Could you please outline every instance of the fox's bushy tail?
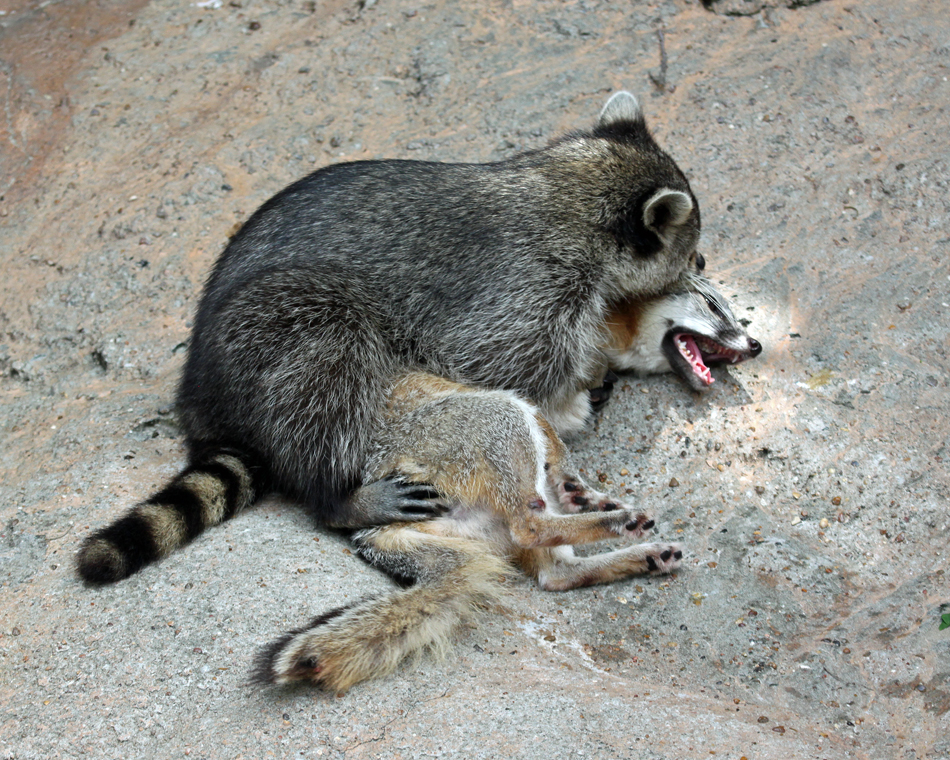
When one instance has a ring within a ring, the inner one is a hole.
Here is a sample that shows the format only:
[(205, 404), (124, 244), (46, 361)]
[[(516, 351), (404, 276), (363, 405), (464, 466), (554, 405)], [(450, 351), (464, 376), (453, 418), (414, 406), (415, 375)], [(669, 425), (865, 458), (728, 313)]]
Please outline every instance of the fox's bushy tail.
[[(501, 580), (511, 569), (504, 559), (495, 555), (481, 542), (452, 538), (422, 536), (413, 529), (391, 526), (376, 533), (403, 534), (396, 540), (404, 544), (402, 560), (417, 567), (428, 565), (427, 571), (418, 575), (414, 586), (367, 597), (353, 604), (332, 610), (312, 620), (307, 626), (286, 634), (258, 654), (254, 679), (259, 682), (283, 684), (307, 680), (329, 691), (341, 692), (362, 681), (389, 675), (408, 657), (428, 650), (440, 653), (449, 649), (455, 629), (478, 610), (499, 600), (505, 590)], [(392, 560), (395, 553), (391, 545), (387, 553)]]

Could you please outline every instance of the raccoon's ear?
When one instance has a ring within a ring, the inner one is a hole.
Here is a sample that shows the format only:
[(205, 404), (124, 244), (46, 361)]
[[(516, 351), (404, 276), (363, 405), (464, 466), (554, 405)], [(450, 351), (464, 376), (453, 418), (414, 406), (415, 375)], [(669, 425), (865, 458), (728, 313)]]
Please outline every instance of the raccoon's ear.
[(601, 112), (597, 124), (599, 128), (608, 127), (621, 122), (634, 122), (641, 121), (643, 117), (639, 102), (631, 93), (624, 91), (618, 91), (610, 97)]
[(687, 193), (667, 188), (662, 188), (654, 193), (643, 205), (643, 225), (665, 241), (670, 232), (685, 223), (694, 208), (693, 200)]

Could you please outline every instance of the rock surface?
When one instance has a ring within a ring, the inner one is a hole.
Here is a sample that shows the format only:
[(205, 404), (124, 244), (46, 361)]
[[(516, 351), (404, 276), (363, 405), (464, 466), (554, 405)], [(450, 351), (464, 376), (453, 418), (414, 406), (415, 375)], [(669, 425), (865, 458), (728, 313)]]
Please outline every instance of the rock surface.
[[(947, 603), (950, 229), (950, 18), (942, 0), (796, 3), (735, 0), (706, 3), (523, 2), (241, 0), (205, 3), (6, 0), (0, 20), (0, 261), (0, 393), (0, 758), (102, 757), (545, 758), (934, 758), (950, 756), (950, 630), (938, 630)], [(200, 284), (231, 230), (283, 185), (331, 161), (380, 157), (484, 162), (540, 145), (566, 130), (589, 125), (611, 90), (638, 92), (655, 134), (688, 174), (702, 206), (707, 265), (765, 347), (762, 358), (726, 372), (700, 397), (668, 378), (625, 378), (595, 428), (571, 444), (588, 475), (654, 514), (662, 538), (685, 542), (689, 557), (679, 573), (556, 595), (516, 582), (509, 611), (485, 616), (444, 661), (427, 658), (342, 696), (246, 685), (255, 649), (310, 616), (389, 582), (352, 556), (343, 538), (313, 527), (294, 505), (274, 499), (116, 587), (88, 590), (73, 577), (73, 555), (82, 536), (145, 496), (183, 462), (171, 404)]]

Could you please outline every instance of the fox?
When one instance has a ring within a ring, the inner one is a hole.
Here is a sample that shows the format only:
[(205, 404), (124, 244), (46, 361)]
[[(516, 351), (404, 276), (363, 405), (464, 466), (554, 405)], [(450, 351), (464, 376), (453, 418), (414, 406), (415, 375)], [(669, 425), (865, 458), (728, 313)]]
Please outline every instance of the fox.
[(625, 299), (659, 295), (695, 265), (701, 226), (699, 206), (684, 173), (652, 137), (637, 98), (621, 90), (608, 99), (592, 129), (570, 133), (541, 148), (488, 164), (455, 164), (398, 160), (362, 161), (329, 165), (290, 185), (261, 206), (229, 241), (206, 281), (198, 305), (177, 395), (177, 412), (188, 455), (186, 467), (157, 492), (112, 523), (87, 535), (77, 554), (77, 575), (89, 585), (119, 582), (274, 492), (299, 503), (325, 526), (351, 530), (435, 516), (431, 500), (418, 499), (412, 486), (393, 478), (375, 484), (373, 499), (356, 498), (366, 461), (384, 418), (387, 390), (406, 373), (420, 371), (468, 386), (506, 390), (532, 400), (561, 435), (582, 430), (592, 413), (588, 382), (602, 361), (600, 347), (609, 307)]
[[(574, 554), (573, 546), (609, 538), (639, 539), (646, 536), (656, 523), (644, 514), (589, 487), (570, 464), (564, 443), (536, 406), (511, 391), (478, 389), (425, 373), (408, 373), (390, 392), (385, 420), (356, 498), (372, 500), (373, 484), (395, 477), (417, 488), (417, 498), (437, 501), (445, 513), (429, 521), (396, 523), (359, 530), (351, 537), (359, 555), (407, 587), (384, 592), (322, 614), (303, 627), (285, 634), (258, 654), (252, 679), (261, 683), (286, 684), (303, 681), (340, 693), (367, 679), (387, 676), (409, 657), (426, 650), (448, 651), (454, 631), (480, 610), (503, 601), (506, 578), (518, 568), (545, 590), (560, 591), (619, 580), (633, 575), (667, 573), (679, 568), (684, 550), (679, 543), (646, 542), (583, 558)], [(658, 298), (623, 303), (607, 320), (611, 332), (604, 352), (617, 368), (675, 372), (692, 383), (697, 375), (707, 388), (706, 373), (696, 368), (702, 352), (691, 353), (693, 344), (706, 346), (705, 359), (722, 357), (736, 363), (760, 354), (762, 346), (744, 332), (726, 302), (705, 277), (687, 274), (678, 288)]]
[(285, 635), (259, 653), (253, 676), (255, 682), (282, 684), (304, 680), (332, 692), (344, 692), (363, 680), (386, 676), (410, 656), (427, 649), (448, 650), (453, 632), (480, 609), (502, 601), (506, 578), (516, 565), (546, 590), (563, 590), (620, 579), (634, 574), (670, 572), (679, 566), (684, 553), (677, 543), (641, 543), (590, 557), (576, 557), (572, 546), (610, 538), (640, 539), (654, 527), (654, 521), (631, 507), (590, 489), (568, 463), (566, 446), (536, 406), (511, 391), (479, 389), (426, 373), (413, 372), (400, 379), (391, 390), (385, 422), (368, 462), (364, 490), (386, 478), (398, 478), (430, 492), (445, 513), (426, 521), (400, 522), (357, 530), (351, 538), (360, 557), (410, 587), (394, 589), (324, 613), (302, 628)]
[(625, 300), (612, 306), (607, 321), (599, 383), (591, 382), (591, 407), (600, 412), (608, 401), (620, 373), (632, 372), (641, 375), (672, 373), (678, 376), (694, 391), (705, 392), (715, 383), (711, 367), (720, 364), (735, 364), (760, 356), (762, 345), (748, 334), (733, 312), (727, 300), (704, 273), (705, 259), (699, 254), (694, 271), (687, 271), (676, 285), (660, 297)]
[(762, 347), (758, 340), (750, 336), (735, 316), (727, 300), (702, 273), (704, 262), (701, 258), (697, 271), (685, 273), (679, 284), (662, 297), (647, 299), (627, 299), (613, 308), (607, 320), (608, 339), (603, 350), (605, 360), (610, 372), (632, 371), (642, 375), (672, 372), (681, 378), (692, 390), (701, 392), (709, 389), (715, 382), (710, 365), (739, 363), (760, 355)]

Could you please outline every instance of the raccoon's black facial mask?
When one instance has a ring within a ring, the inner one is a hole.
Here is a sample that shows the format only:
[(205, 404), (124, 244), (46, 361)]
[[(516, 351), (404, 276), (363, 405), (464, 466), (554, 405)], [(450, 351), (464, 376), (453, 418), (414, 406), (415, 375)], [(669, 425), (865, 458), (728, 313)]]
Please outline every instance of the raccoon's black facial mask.
[(707, 336), (689, 332), (679, 326), (673, 326), (665, 334), (662, 343), (662, 350), (674, 372), (683, 378), (694, 390), (701, 391), (705, 390), (715, 382), (710, 369), (709, 365), (728, 362), (734, 364), (753, 358), (761, 352), (761, 346), (756, 340), (749, 338), (749, 351), (739, 351), (723, 346)]

